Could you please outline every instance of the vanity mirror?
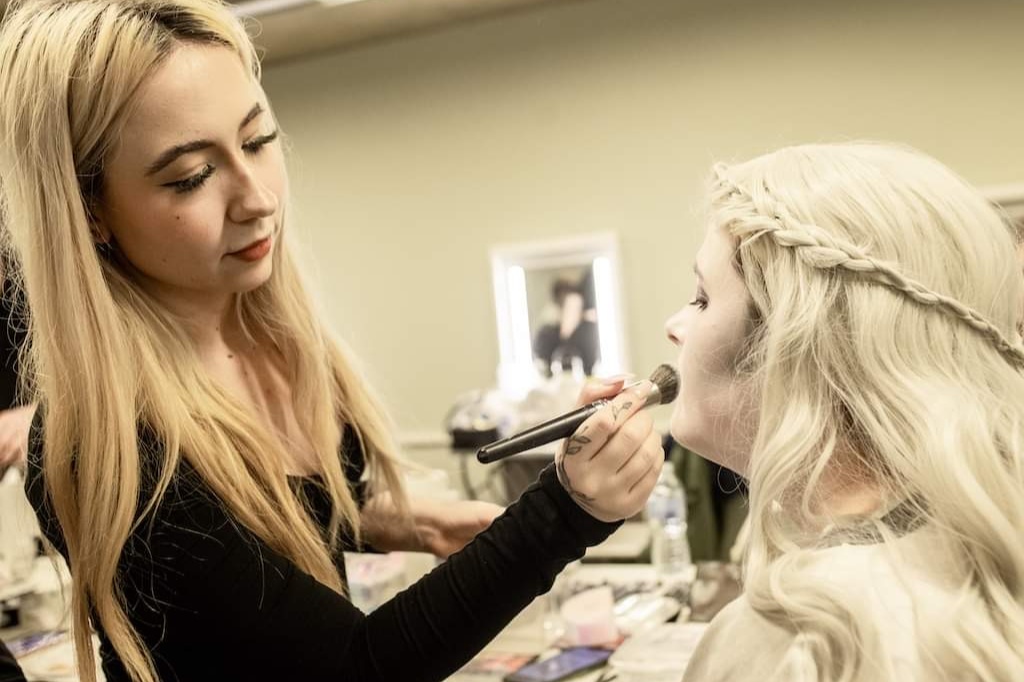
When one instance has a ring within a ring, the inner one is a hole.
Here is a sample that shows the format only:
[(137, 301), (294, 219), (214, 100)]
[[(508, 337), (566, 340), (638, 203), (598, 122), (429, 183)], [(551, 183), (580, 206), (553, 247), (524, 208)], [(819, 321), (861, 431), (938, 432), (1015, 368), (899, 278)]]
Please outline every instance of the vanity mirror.
[(990, 187), (983, 190), (984, 195), (993, 203), (999, 206), (1020, 228), (1024, 235), (1024, 183), (1016, 183)]
[(614, 233), (601, 233), (526, 243), (499, 245), (490, 250), (500, 352), (499, 387), (512, 398), (520, 397), (544, 378), (560, 372), (573, 372), (578, 375), (608, 375), (620, 372), (628, 366), (623, 327), (618, 246)]

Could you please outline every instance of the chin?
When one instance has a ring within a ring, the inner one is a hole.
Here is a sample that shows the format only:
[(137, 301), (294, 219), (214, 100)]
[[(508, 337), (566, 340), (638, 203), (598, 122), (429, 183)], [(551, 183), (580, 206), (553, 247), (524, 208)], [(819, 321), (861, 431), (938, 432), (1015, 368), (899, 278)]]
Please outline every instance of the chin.
[(256, 272), (247, 273), (247, 275), (239, 280), (234, 288), (236, 293), (246, 293), (259, 288), (268, 282), (272, 274), (272, 266), (268, 258), (265, 267), (260, 267)]
[(700, 438), (687, 416), (683, 411), (680, 405), (676, 405), (670, 423), (670, 433), (674, 441), (687, 448), (696, 451), (695, 446), (699, 446)]
[(674, 426), (671, 430), (671, 434), (674, 441), (685, 448), (703, 456), (705, 456), (703, 453), (706, 449), (699, 437), (694, 437), (693, 433), (682, 430), (677, 430)]
[(745, 476), (747, 467), (746, 458), (733, 451), (728, 444), (713, 442), (708, 436), (708, 428), (689, 420), (681, 413), (675, 413), (672, 418), (670, 425), (670, 432), (673, 439), (685, 448), (705, 459)]

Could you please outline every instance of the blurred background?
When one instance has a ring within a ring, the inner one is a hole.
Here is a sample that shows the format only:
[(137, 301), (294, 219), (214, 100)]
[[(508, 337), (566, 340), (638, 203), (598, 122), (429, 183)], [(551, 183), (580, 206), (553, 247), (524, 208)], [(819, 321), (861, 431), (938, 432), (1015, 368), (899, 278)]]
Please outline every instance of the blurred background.
[[(694, 297), (693, 259), (703, 238), (702, 197), (712, 163), (745, 159), (787, 144), (869, 139), (910, 144), (948, 164), (1024, 224), (1024, 3), (1020, 0), (352, 0), (247, 0), (233, 5), (247, 20), (263, 57), (265, 87), (285, 135), (291, 176), (293, 238), (327, 321), (352, 350), (392, 415), (402, 451), (412, 463), (406, 481), (413, 495), (445, 500), (467, 497), (511, 502), (551, 459), (556, 443), (486, 467), (473, 458), (476, 447), (570, 408), (585, 378), (630, 372), (642, 377), (677, 354), (664, 335), (663, 321)], [(736, 561), (745, 538), (746, 488), (697, 456), (665, 440), (671, 461), (646, 510), (649, 524), (629, 523), (584, 558), (595, 566), (571, 566), (552, 591), (529, 609), (542, 623), (503, 633), (499, 650), (533, 654), (570, 629), (563, 607), (579, 589), (615, 589), (616, 608), (661, 581), (687, 589), (631, 606), (636, 622), (707, 621), (738, 592)], [(69, 579), (37, 556), (34, 522), (16, 475), (0, 478), (0, 622), (31, 680), (75, 680), (70, 647), (33, 636), (11, 641), (12, 628), (50, 632), (62, 621), (61, 591)], [(434, 565), (432, 556), (349, 556), (352, 601), (369, 611)], [(690, 653), (694, 639), (659, 647), (663, 651)], [(654, 412), (658, 429), (667, 432), (668, 407)], [(656, 614), (635, 608), (672, 605)]]
[(692, 261), (702, 237), (701, 198), (709, 166), (716, 160), (738, 160), (790, 143), (863, 139), (899, 141), (924, 150), (1011, 205), (1024, 193), (1023, 3), (1018, 0), (790, 1), (716, 0), (364, 0), (339, 4), (285, 0), (261, 0), (237, 5), (253, 21), (264, 56), (264, 84), (289, 141), (296, 226), (316, 289), (331, 323), (363, 361), (365, 370), (391, 410), (407, 454), (434, 466), (452, 466), (444, 423), (450, 407), (469, 390), (500, 386), (510, 350), (503, 348), (498, 316), (517, 303), (506, 287), (509, 250), (541, 256), (548, 244), (610, 235), (616, 341), (621, 369), (643, 375), (675, 355), (662, 330), (663, 321), (693, 295)]

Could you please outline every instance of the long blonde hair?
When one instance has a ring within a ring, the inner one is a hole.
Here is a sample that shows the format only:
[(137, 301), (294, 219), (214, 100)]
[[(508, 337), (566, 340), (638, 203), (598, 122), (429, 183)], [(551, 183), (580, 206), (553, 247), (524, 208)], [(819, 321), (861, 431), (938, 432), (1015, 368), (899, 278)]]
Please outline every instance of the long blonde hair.
[(282, 443), (238, 401), (219, 388), (203, 370), (183, 324), (137, 286), (120, 260), (97, 252), (89, 208), (103, 199), (103, 161), (117, 141), (141, 84), (183, 43), (217, 44), (235, 52), (255, 80), (259, 78), (259, 64), (244, 28), (218, 0), (78, 0), (26, 2), (11, 7), (0, 37), (0, 178), (3, 214), (32, 315), (25, 370), (33, 375), (44, 418), (43, 470), (49, 498), (61, 528), (73, 570), (72, 611), (76, 651), (83, 680), (94, 680), (95, 661), (89, 641), (90, 607), (134, 680), (155, 681), (153, 660), (127, 616), (116, 568), (127, 539), (139, 522), (140, 468), (139, 427), (151, 429), (163, 445), (159, 482), (144, 511), (153, 510), (182, 458), (190, 463), (238, 521), (303, 570), (337, 591), (344, 589), (331, 558), (343, 526), (358, 534), (358, 511), (338, 457), (342, 423), (354, 428), (364, 448), (372, 479), (404, 504), (392, 444), (383, 412), (343, 353), (318, 321), (287, 246), (275, 251), (272, 278), (257, 290), (237, 296), (237, 315), (244, 329), (282, 359), (299, 423), (311, 441), (334, 509), (327, 545), (287, 483)]
[(754, 326), (745, 368), (760, 393), (758, 428), (749, 463), (751, 542), (747, 559), (747, 594), (754, 609), (776, 624), (797, 631), (811, 654), (816, 680), (877, 680), (890, 652), (884, 630), (851, 592), (809, 576), (813, 551), (828, 541), (810, 531), (832, 522), (872, 531), (892, 556), (901, 556), (896, 533), (873, 514), (855, 524), (825, 517), (818, 504), (825, 486), (871, 485), (925, 526), (951, 564), (926, 568), (951, 583), (955, 606), (940, 625), (918, 622), (917, 656), (936, 675), (927, 679), (1024, 680), (1024, 354), (1017, 328), (1024, 292), (1011, 226), (976, 191), (935, 160), (906, 148), (866, 143), (789, 147), (738, 165), (716, 167), (710, 199), (711, 228), (725, 230), (737, 240), (735, 260), (752, 298)]

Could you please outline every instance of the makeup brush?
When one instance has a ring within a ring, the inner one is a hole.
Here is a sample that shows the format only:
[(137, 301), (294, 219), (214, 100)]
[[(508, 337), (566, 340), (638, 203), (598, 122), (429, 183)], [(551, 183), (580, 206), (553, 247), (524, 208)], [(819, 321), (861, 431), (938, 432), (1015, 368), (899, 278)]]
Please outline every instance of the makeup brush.
[[(537, 425), (519, 433), (480, 448), (477, 453), (477, 460), (482, 463), (491, 463), (531, 449), (570, 436), (588, 418), (612, 399), (601, 399)], [(653, 386), (646, 398), (642, 409), (657, 405), (670, 403), (677, 397), (679, 390), (679, 374), (670, 364), (662, 364), (657, 367), (650, 376)], [(624, 387), (623, 391), (628, 390), (633, 385)]]

